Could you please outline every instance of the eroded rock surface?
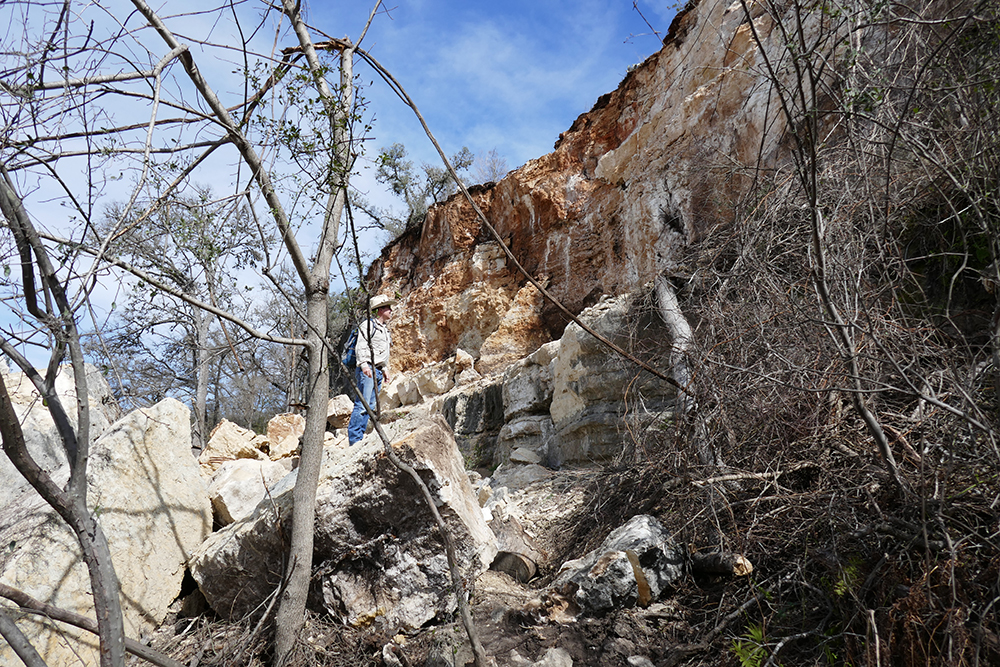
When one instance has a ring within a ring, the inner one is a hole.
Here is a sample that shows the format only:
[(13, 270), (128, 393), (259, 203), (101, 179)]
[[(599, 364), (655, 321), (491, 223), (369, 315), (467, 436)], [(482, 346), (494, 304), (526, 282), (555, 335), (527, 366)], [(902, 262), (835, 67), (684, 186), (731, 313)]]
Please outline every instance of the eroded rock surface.
[(453, 430), (459, 447), (466, 459), (469, 467), (492, 465), (496, 455), (497, 438), (503, 424), (503, 407), (502, 384), (497, 381), (476, 381), (470, 384), (464, 384), (445, 395), (435, 403), (435, 408), (439, 410)]
[[(568, 462), (588, 462), (605, 460), (620, 452), (632, 429), (646, 427), (649, 422), (671, 417), (676, 393), (674, 387), (622, 358), (577, 324), (567, 325), (552, 363), (552, 397), (549, 409), (553, 431), (545, 456), (550, 464), (557, 465)], [(670, 338), (661, 320), (637, 296), (623, 295), (615, 298), (607, 297), (581, 314), (580, 320), (605, 338), (662, 369), (670, 368), (663, 352), (669, 351)]]
[[(459, 387), (430, 403), (432, 411), (441, 412), (454, 430), (463, 451), (473, 465), (494, 466), (507, 463), (540, 464), (554, 469), (565, 464), (585, 464), (604, 461), (619, 454), (635, 433), (673, 418), (677, 393), (674, 387), (618, 355), (574, 322), (567, 326), (561, 338), (546, 344), (509, 367), (502, 377)], [(662, 370), (668, 368), (671, 335), (649, 301), (641, 295), (624, 295), (604, 298), (580, 314), (580, 320), (597, 333)]]
[[(596, 303), (602, 294), (633, 293), (660, 274), (689, 275), (682, 256), (686, 245), (732, 219), (738, 202), (753, 184), (754, 176), (787, 160), (781, 136), (785, 129), (780, 114), (776, 116), (768, 87), (759, 85), (760, 52), (740, 3), (700, 2), (679, 14), (662, 48), (628, 73), (616, 90), (602, 97), (561, 135), (553, 152), (524, 164), (497, 183), (471, 188), (477, 203), (519, 263), (574, 314)], [(392, 358), (397, 370), (410, 371), (447, 358), (460, 347), (476, 359), (476, 370), (483, 375), (496, 373), (561, 334), (568, 319), (518, 272), (464, 198), (456, 195), (440, 206), (431, 207), (422, 226), (410, 229), (384, 250), (369, 277), (403, 298), (391, 328), (397, 345)], [(754, 25), (766, 49), (780, 51), (785, 47), (767, 12), (754, 12)]]

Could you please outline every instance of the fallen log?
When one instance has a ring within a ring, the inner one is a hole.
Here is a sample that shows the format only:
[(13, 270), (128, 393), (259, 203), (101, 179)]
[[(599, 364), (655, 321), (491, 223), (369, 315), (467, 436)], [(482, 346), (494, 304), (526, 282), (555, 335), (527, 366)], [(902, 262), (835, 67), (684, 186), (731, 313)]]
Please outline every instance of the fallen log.
[(697, 574), (745, 576), (753, 572), (753, 565), (743, 555), (726, 552), (703, 553), (695, 552), (690, 555), (691, 572)]

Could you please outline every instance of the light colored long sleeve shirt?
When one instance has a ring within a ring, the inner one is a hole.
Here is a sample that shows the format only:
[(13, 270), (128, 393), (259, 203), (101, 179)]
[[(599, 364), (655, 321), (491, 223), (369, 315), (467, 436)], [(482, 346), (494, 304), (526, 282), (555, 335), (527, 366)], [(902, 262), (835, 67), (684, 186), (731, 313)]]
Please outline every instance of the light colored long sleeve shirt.
[(383, 324), (373, 317), (366, 322), (359, 323), (356, 351), (357, 363), (359, 367), (363, 364), (372, 364), (374, 358), (375, 367), (383, 368), (387, 367), (390, 353), (391, 341), (391, 335), (387, 326)]

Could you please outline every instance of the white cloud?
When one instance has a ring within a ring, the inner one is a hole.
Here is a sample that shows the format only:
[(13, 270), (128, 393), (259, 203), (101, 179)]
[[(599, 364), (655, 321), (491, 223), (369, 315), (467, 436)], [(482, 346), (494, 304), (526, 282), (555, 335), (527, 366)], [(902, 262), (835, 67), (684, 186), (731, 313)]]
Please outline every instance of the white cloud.
[[(655, 38), (647, 37), (645, 42), (629, 41), (628, 36), (646, 29), (628, 0), (613, 2), (518, 2), (488, 5), (425, 0), (400, 3), (391, 20), (379, 16), (366, 43), (384, 65), (395, 73), (419, 106), (448, 154), (465, 144), (476, 151), (498, 148), (512, 167), (548, 152), (559, 135), (603, 94), (614, 89), (630, 65), (643, 59), (659, 45)], [(401, 141), (419, 161), (437, 160), (417, 125), (398, 104), (375, 89), (368, 94), (378, 102), (376, 131), (378, 145)]]

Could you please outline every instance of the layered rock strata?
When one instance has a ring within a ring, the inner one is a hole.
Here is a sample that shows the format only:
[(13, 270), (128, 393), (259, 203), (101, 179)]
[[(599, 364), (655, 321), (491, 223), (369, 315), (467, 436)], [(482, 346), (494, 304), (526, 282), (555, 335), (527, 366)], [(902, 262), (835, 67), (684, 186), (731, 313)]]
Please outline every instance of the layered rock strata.
[[(597, 302), (601, 295), (632, 292), (662, 273), (685, 273), (682, 256), (686, 244), (733, 218), (736, 206), (759, 172), (779, 164), (783, 126), (775, 116), (771, 92), (758, 75), (761, 59), (741, 4), (705, 1), (678, 15), (662, 49), (630, 72), (615, 91), (604, 96), (561, 135), (552, 153), (527, 163), (496, 183), (472, 188), (476, 201), (518, 261), (574, 314)], [(475, 358), (478, 373), (494, 374), (561, 334), (568, 320), (520, 274), (462, 197), (458, 196), (430, 209), (422, 226), (410, 229), (385, 249), (369, 275), (382, 291), (403, 295), (393, 326), (395, 366), (407, 372), (447, 358), (460, 346)], [(773, 39), (771, 17), (754, 9), (754, 26), (769, 49)]]
[[(431, 402), (432, 410), (443, 413), (471, 465), (487, 467), (504, 463), (539, 464), (554, 468), (566, 464), (583, 464), (612, 459), (631, 439), (676, 417), (676, 388), (614, 353), (576, 323), (569, 324), (560, 339), (548, 343), (509, 367), (500, 378), (461, 386)], [(580, 314), (581, 323), (656, 367), (668, 368), (671, 345), (670, 330), (654, 309), (651, 295), (606, 297)]]

